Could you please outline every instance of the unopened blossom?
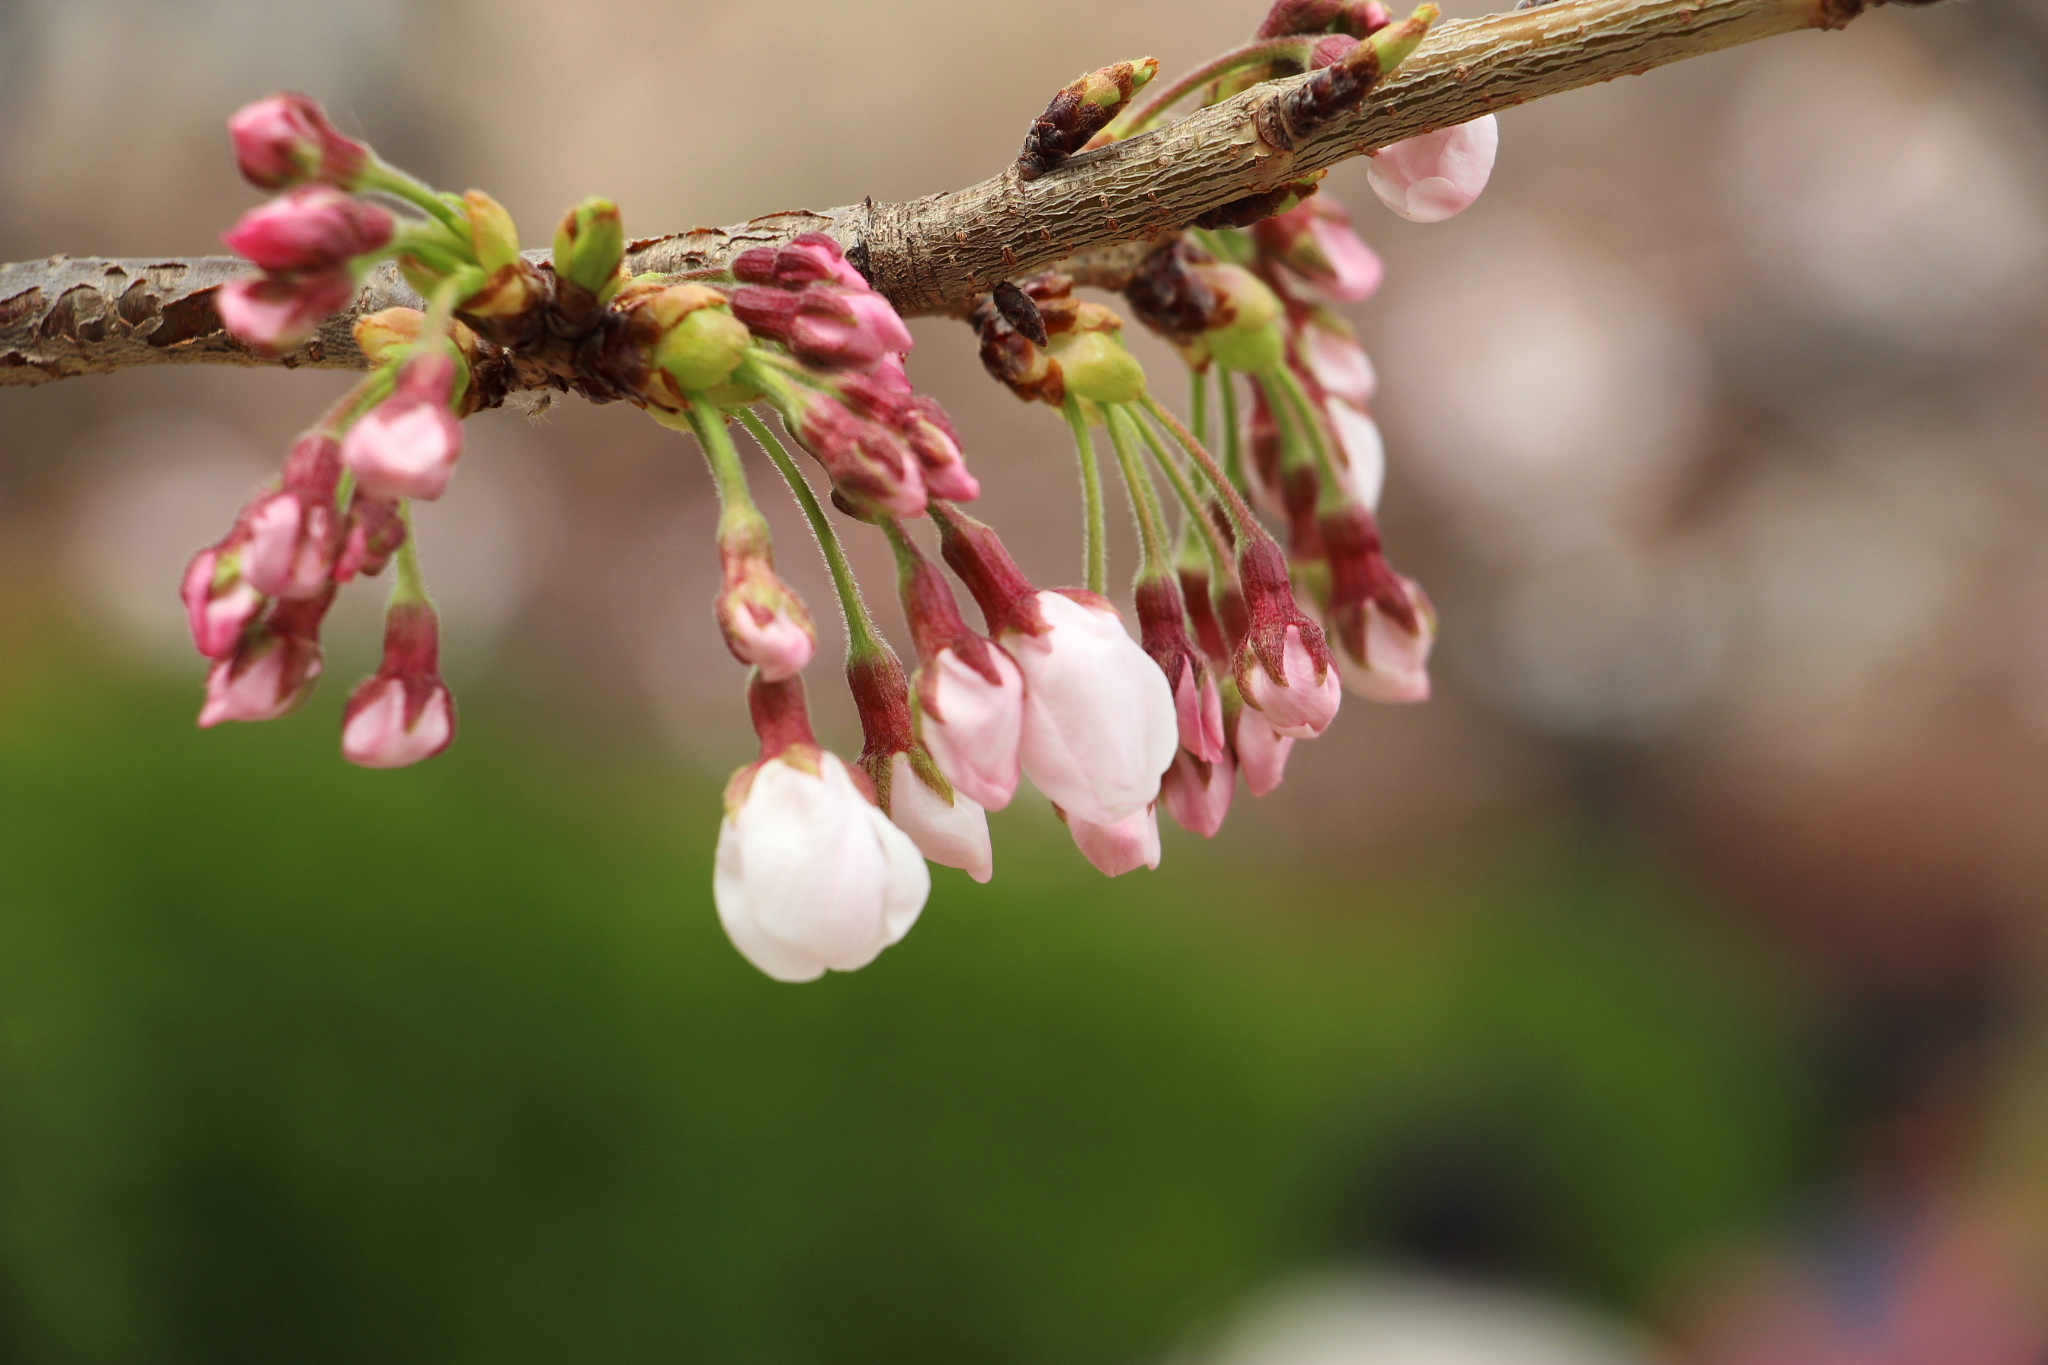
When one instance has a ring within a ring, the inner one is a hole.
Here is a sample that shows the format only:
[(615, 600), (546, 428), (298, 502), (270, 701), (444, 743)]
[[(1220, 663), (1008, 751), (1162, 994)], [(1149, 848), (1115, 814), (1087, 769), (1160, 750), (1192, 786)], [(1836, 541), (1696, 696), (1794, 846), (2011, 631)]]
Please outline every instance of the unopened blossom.
[(891, 821), (908, 835), (924, 857), (933, 862), (962, 869), (976, 882), (987, 883), (993, 875), (992, 848), (984, 807), (956, 786), (948, 796), (935, 788), (916, 769), (912, 752), (899, 751), (891, 756), (888, 815)]
[(835, 397), (792, 387), (787, 396), (795, 418), (792, 434), (815, 457), (831, 479), (836, 493), (852, 506), (867, 513), (914, 517), (923, 513), (928, 497), (919, 461), (900, 435), (879, 423), (861, 417)]
[(438, 618), (425, 600), (395, 601), (387, 614), (383, 661), (378, 673), (358, 686), (346, 706), (342, 744), (344, 757), (359, 766), (382, 769), (405, 767), (442, 753), (453, 740), (456, 726), (454, 699), (438, 670)]
[(1344, 399), (1362, 410), (1369, 405), (1377, 389), (1377, 374), (1355, 331), (1343, 319), (1324, 307), (1305, 309), (1294, 337), (1300, 360), (1317, 386), (1330, 396)]
[(243, 632), (232, 653), (214, 664), (206, 682), (206, 698), (197, 721), (203, 729), (228, 721), (264, 721), (287, 715), (303, 704), (324, 667), (318, 628), (335, 595), (331, 590), (311, 600), (273, 603), (265, 616)]
[(716, 617), (729, 651), (741, 662), (757, 667), (766, 681), (778, 682), (799, 672), (810, 663), (816, 648), (815, 628), (801, 600), (776, 574), (765, 526), (758, 517), (730, 514), (719, 530), (723, 585), (715, 603)]
[(1003, 649), (970, 629), (961, 617), (951, 589), (943, 575), (898, 531), (891, 535), (898, 551), (900, 594), (921, 662), (911, 687), (914, 734), (952, 786), (990, 810), (1002, 810), (1011, 802), (1021, 776), (1020, 751), (1025, 686), (1018, 665)]
[(1280, 786), (1289, 754), (1296, 741), (1293, 737), (1279, 734), (1261, 712), (1246, 705), (1239, 713), (1233, 728), (1233, 753), (1250, 791), (1254, 797), (1264, 796)]
[(1174, 821), (1182, 827), (1205, 838), (1213, 837), (1224, 824), (1234, 793), (1236, 766), (1227, 747), (1215, 762), (1204, 761), (1183, 748), (1178, 754), (1162, 781), (1162, 800)]
[(333, 569), (333, 581), (344, 584), (358, 575), (377, 576), (408, 536), (408, 524), (396, 502), (370, 495), (359, 487), (353, 493), (342, 531), (341, 547)]
[(1427, 667), (1436, 632), (1436, 615), (1425, 594), (1413, 580), (1399, 577), (1409, 608), (1405, 618), (1371, 600), (1363, 604), (1362, 649), (1354, 656), (1340, 631), (1335, 652), (1338, 669), (1350, 691), (1369, 700), (1391, 703), (1417, 703), (1430, 699), (1431, 685)]
[(895, 357), (887, 357), (867, 372), (847, 375), (838, 382), (838, 390), (855, 412), (898, 433), (916, 457), (927, 494), (953, 501), (971, 501), (979, 496), (979, 485), (966, 466), (958, 434), (943, 408), (933, 399), (916, 393)]
[(1077, 847), (1099, 871), (1110, 877), (1117, 877), (1141, 867), (1157, 869), (1161, 857), (1156, 805), (1150, 804), (1113, 822), (1092, 822), (1067, 813), (1066, 821)]
[(743, 285), (731, 295), (734, 313), (754, 331), (782, 342), (803, 363), (828, 369), (872, 367), (886, 356), (900, 356), (914, 347), (913, 339), (895, 308), (846, 262), (836, 241), (822, 234), (804, 234), (786, 248), (754, 248), (734, 260), (733, 271)]
[(451, 410), (457, 376), (456, 361), (446, 353), (428, 352), (417, 355), (402, 370), (395, 393), (352, 426), (343, 441), (342, 458), (365, 492), (388, 501), (401, 498), (438, 499), (446, 489), (464, 445), (461, 425)]
[(1261, 536), (1240, 546), (1239, 573), (1251, 621), (1235, 661), (1235, 681), (1248, 709), (1258, 710), (1278, 733), (1292, 737), (1319, 736), (1334, 718), (1341, 701), (1341, 683), (1320, 627), (1300, 612), (1294, 602), (1284, 555), (1269, 537)]
[(1299, 624), (1285, 627), (1281, 677), (1263, 667), (1250, 668), (1245, 693), (1247, 704), (1261, 711), (1277, 733), (1297, 738), (1318, 737), (1334, 719), (1341, 700), (1341, 681), (1334, 667), (1318, 667)]
[(1333, 396), (1325, 407), (1338, 447), (1340, 472), (1351, 495), (1368, 509), (1377, 510), (1384, 484), (1386, 468), (1384, 442), (1377, 424), (1367, 412), (1342, 398)]
[(817, 745), (803, 711), (800, 679), (771, 684), (755, 681), (750, 692), (764, 756), (736, 773), (728, 787), (715, 864), (714, 896), (720, 919), (734, 945), (751, 963), (770, 977), (789, 982), (815, 980), (827, 970), (856, 971), (904, 936), (917, 919), (929, 894), (929, 872), (913, 841), (881, 812), (845, 763)]
[(377, 251), (391, 242), (395, 225), (392, 216), (382, 208), (325, 185), (304, 186), (249, 212), (221, 238), (229, 248), (271, 273), (325, 270), (344, 265), (353, 258)]
[(1325, 195), (1315, 195), (1288, 212), (1259, 222), (1251, 229), (1254, 241), (1264, 255), (1281, 263), (1331, 297), (1344, 302), (1359, 302), (1373, 295), (1384, 278), (1384, 266), (1375, 252), (1357, 235), (1345, 206)]
[(220, 286), (214, 297), (215, 307), (226, 329), (252, 344), (272, 350), (296, 346), (312, 336), (321, 321), (347, 307), (355, 295), (356, 283), (348, 269), (338, 267), (313, 273), (232, 280)]
[(1178, 581), (1169, 576), (1139, 581), (1135, 593), (1143, 649), (1156, 661), (1173, 692), (1181, 748), (1212, 763), (1226, 752), (1220, 690), (1186, 631), (1185, 609)]
[(229, 119), (229, 131), (243, 176), (260, 188), (275, 190), (313, 181), (353, 189), (370, 163), (369, 148), (337, 132), (316, 102), (302, 95), (283, 92), (244, 106)]
[(288, 461), (282, 488), (254, 503), (244, 515), (249, 538), (241, 567), (250, 584), (265, 595), (301, 600), (318, 595), (329, 584), (342, 544), (342, 519), (335, 500), (341, 470), (339, 442), (328, 432), (316, 431), (299, 438)]
[(1367, 181), (1381, 201), (1401, 217), (1421, 224), (1449, 219), (1475, 202), (1488, 181), (1498, 146), (1497, 119), (1489, 113), (1475, 120), (1395, 143), (1370, 155), (1367, 165)]
[(247, 524), (239, 522), (228, 538), (199, 552), (189, 564), (180, 589), (196, 649), (203, 657), (219, 660), (231, 657), (244, 633), (266, 605), (266, 597), (247, 579), (243, 565), (248, 542)]

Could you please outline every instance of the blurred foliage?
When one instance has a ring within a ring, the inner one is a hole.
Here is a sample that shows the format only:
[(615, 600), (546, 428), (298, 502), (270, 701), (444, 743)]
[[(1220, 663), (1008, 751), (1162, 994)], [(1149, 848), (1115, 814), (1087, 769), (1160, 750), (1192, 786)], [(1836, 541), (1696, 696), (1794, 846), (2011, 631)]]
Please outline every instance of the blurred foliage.
[(98, 672), (15, 639), (0, 681), (0, 1355), (26, 1361), (844, 1361), (1108, 1362), (1153, 1359), (1221, 1319), (1265, 1277), (1330, 1254), (1385, 1250), (1474, 1132), (1496, 1138), (1477, 1159), (1522, 1207), (1513, 1268), (1626, 1303), (1683, 1249), (1774, 1199), (1791, 1175), (1803, 1120), (1786, 1060), (1785, 1006), (1755, 955), (1623, 854), (1510, 830), (1400, 856), (1331, 847), (1326, 860), (1290, 861), (1249, 812), (1213, 846), (1170, 839), (1166, 870), (1107, 884), (1085, 868), (1050, 821), (1025, 811), (1000, 818), (997, 882), (984, 889), (946, 872), (911, 937), (862, 973), (794, 989), (761, 979), (724, 943), (708, 899), (718, 779), (559, 734), (513, 708), (472, 705), (457, 749), (417, 771), (356, 772), (334, 754), (339, 679), (307, 714), (266, 727), (191, 728), (193, 698)]

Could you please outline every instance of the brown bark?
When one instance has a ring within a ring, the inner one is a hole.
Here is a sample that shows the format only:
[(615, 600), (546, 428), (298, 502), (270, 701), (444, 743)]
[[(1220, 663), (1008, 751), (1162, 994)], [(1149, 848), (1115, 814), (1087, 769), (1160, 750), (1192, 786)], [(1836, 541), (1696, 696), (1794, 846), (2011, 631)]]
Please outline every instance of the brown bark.
[[(1143, 254), (1143, 244), (1182, 228), (1203, 212), (1399, 140), (1523, 102), (1778, 34), (1844, 25), (1864, 9), (1865, 0), (1558, 0), (1540, 7), (1445, 23), (1362, 104), (1282, 150), (1261, 136), (1258, 109), (1306, 78), (1270, 82), (1148, 134), (1078, 156), (1038, 179), (1022, 183), (1013, 168), (969, 188), (907, 202), (772, 214), (735, 227), (693, 230), (634, 242), (627, 258), (633, 271), (718, 272), (741, 250), (814, 230), (834, 234), (876, 286), (907, 315), (960, 314), (995, 283), (1061, 264), (1086, 284), (1116, 289)], [(223, 331), (211, 302), (214, 289), (249, 268), (231, 256), (162, 261), (57, 258), (0, 266), (0, 385), (29, 384), (142, 364), (210, 363), (361, 368), (350, 330), (355, 314), (417, 300), (388, 264), (371, 275), (351, 312), (329, 320), (308, 346), (277, 356), (258, 354)]]

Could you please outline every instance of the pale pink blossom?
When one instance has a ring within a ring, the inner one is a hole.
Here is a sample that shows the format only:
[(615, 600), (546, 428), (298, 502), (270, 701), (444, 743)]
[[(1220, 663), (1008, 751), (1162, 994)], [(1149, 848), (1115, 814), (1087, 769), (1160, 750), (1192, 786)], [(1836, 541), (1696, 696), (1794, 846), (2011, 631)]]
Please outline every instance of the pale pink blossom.
[(1162, 799), (1175, 822), (1185, 829), (1206, 838), (1213, 837), (1224, 823), (1234, 792), (1236, 766), (1227, 748), (1217, 760), (1208, 763), (1185, 750), (1177, 754), (1162, 783)]
[(197, 652), (210, 659), (223, 660), (233, 654), (247, 627), (263, 609), (267, 598), (245, 577), (242, 558), (246, 549), (246, 533), (239, 528), (227, 541), (199, 552), (190, 563), (183, 580), (181, 593)]
[(221, 285), (215, 295), (215, 306), (224, 328), (246, 341), (267, 349), (285, 349), (311, 338), (321, 321), (348, 306), (355, 293), (355, 280), (346, 268), (337, 268), (310, 274), (239, 279)]
[(720, 831), (714, 873), (714, 897), (722, 924), (737, 949), (755, 966), (773, 979), (790, 982), (814, 980), (828, 970), (853, 971), (873, 960), (884, 948), (900, 940), (918, 918), (929, 894), (930, 875), (915, 843), (871, 802), (840, 758), (813, 745), (794, 745), (737, 777)]
[(779, 681), (799, 672), (808, 665), (815, 652), (815, 637), (807, 622), (799, 622), (785, 610), (773, 610), (753, 603), (741, 602), (729, 613), (720, 613), (721, 624), (725, 626), (728, 644), (737, 658), (760, 669), (765, 679)]
[(1277, 733), (1294, 738), (1319, 737), (1333, 720), (1341, 704), (1342, 682), (1335, 668), (1319, 668), (1299, 625), (1288, 625), (1285, 630), (1281, 659), (1283, 678), (1277, 678), (1256, 660), (1246, 669), (1246, 704), (1259, 710)]
[(1398, 215), (1413, 222), (1432, 223), (1450, 218), (1474, 203), (1487, 183), (1497, 153), (1498, 133), (1496, 118), (1490, 114), (1469, 122), (1397, 142), (1370, 155), (1367, 166), (1367, 181), (1380, 200)]
[(409, 691), (403, 679), (381, 676), (366, 681), (350, 699), (342, 740), (343, 754), (352, 764), (377, 770), (406, 767), (443, 752), (452, 741), (455, 727), (452, 696), (446, 685), (437, 682), (428, 690), (416, 714), (409, 715)]
[(918, 776), (910, 753), (899, 751), (890, 759), (889, 817), (929, 861), (965, 870), (976, 882), (987, 883), (992, 877), (992, 847), (983, 806), (956, 787), (949, 800)]
[(1183, 750), (1205, 761), (1213, 762), (1226, 753), (1221, 692), (1213, 675), (1202, 669), (1198, 681), (1195, 668), (1189, 663), (1173, 688), (1179, 739)]
[(993, 681), (951, 645), (941, 650), (922, 668), (916, 688), (916, 734), (948, 781), (987, 810), (1001, 810), (1011, 802), (1020, 778), (1020, 746), (1024, 715), (1025, 684), (1017, 663), (998, 646), (986, 645), (985, 660), (997, 676)]
[(1368, 510), (1376, 511), (1383, 491), (1386, 468), (1384, 442), (1376, 422), (1364, 411), (1341, 398), (1333, 397), (1325, 406), (1342, 455), (1341, 466), (1345, 481), (1353, 497)]
[(387, 211), (326, 185), (304, 186), (249, 212), (221, 238), (229, 248), (269, 272), (294, 272), (326, 270), (347, 264), (352, 258), (380, 250), (392, 240), (395, 224)]
[(1249, 789), (1254, 797), (1266, 795), (1279, 786), (1295, 739), (1278, 733), (1261, 713), (1247, 706), (1240, 712), (1234, 734), (1234, 752)]
[(1098, 870), (1110, 877), (1117, 877), (1141, 867), (1156, 869), (1162, 857), (1155, 804), (1148, 805), (1114, 822), (1098, 823), (1067, 815), (1069, 830), (1078, 848)]
[(1367, 699), (1387, 703), (1414, 703), (1428, 700), (1432, 689), (1427, 667), (1436, 632), (1436, 615), (1427, 597), (1414, 581), (1402, 576), (1398, 579), (1410, 602), (1418, 629), (1410, 631), (1376, 602), (1365, 601), (1364, 658), (1355, 658), (1341, 642), (1333, 651), (1342, 679), (1351, 692)]
[(443, 354), (424, 354), (409, 361), (392, 396), (356, 423), (343, 439), (342, 458), (366, 493), (381, 499), (436, 499), (444, 493), (463, 448), (462, 426), (450, 410), (456, 371), (453, 359)]
[(1009, 630), (1001, 641), (1017, 663), (1025, 684), (1020, 753), (1023, 770), (1071, 819), (1111, 826), (1149, 805), (1157, 797), (1159, 782), (1180, 742), (1173, 694), (1159, 668), (1126, 632), (1114, 609), (1098, 598), (1086, 604), (1061, 593), (1042, 591), (1035, 594), (1037, 611), (1046, 628), (1042, 635)]

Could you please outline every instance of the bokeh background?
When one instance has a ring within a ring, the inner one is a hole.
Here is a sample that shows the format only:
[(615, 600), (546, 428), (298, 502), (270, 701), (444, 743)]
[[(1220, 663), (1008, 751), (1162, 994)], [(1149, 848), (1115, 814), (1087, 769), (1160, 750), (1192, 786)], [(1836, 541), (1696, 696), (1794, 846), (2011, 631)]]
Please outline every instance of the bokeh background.
[[(1462, 218), (1417, 228), (1377, 208), (1355, 164), (1330, 177), (1390, 266), (1381, 296), (1351, 311), (1381, 365), (1391, 551), (1443, 610), (1437, 700), (1402, 710), (1356, 702), (1211, 844), (1169, 830), (1162, 870), (1102, 881), (1033, 797), (997, 817), (994, 884), (942, 872), (917, 931), (865, 971), (796, 989), (768, 983), (726, 945), (710, 908), (709, 865), (724, 774), (750, 755), (738, 676), (711, 623), (713, 498), (689, 443), (618, 407), (481, 415), (452, 495), (420, 517), (465, 722), (457, 747), (418, 771), (361, 773), (335, 753), (346, 684), (375, 665), (376, 591), (344, 599), (322, 696), (289, 721), (201, 734), (175, 583), (343, 377), (174, 368), (0, 391), (0, 1359), (39, 1362), (244, 1361), (1211, 1362), (1215, 1365), (2036, 1365), (2045, 1358), (2048, 1004), (2048, 9), (2038, 0), (1971, 0), (1765, 43), (1504, 113), (1494, 185)], [(641, 232), (953, 188), (997, 170), (1052, 90), (1084, 68), (1149, 52), (1180, 69), (1250, 32), (1256, 0), (692, 4), (686, 0), (0, 0), (0, 256), (201, 254), (256, 196), (235, 177), (222, 118), (275, 87), (305, 89), (394, 159), (446, 187), (487, 186), (540, 242), (568, 202), (607, 193)], [(990, 516), (1041, 582), (1078, 576), (1079, 520), (1062, 424), (982, 377), (964, 328), (927, 321), (911, 369), (962, 426)], [(786, 571), (820, 610), (830, 598), (789, 507), (774, 506)], [(827, 740), (858, 743), (825, 665), (813, 685)], [(855, 547), (900, 644), (880, 544)]]

